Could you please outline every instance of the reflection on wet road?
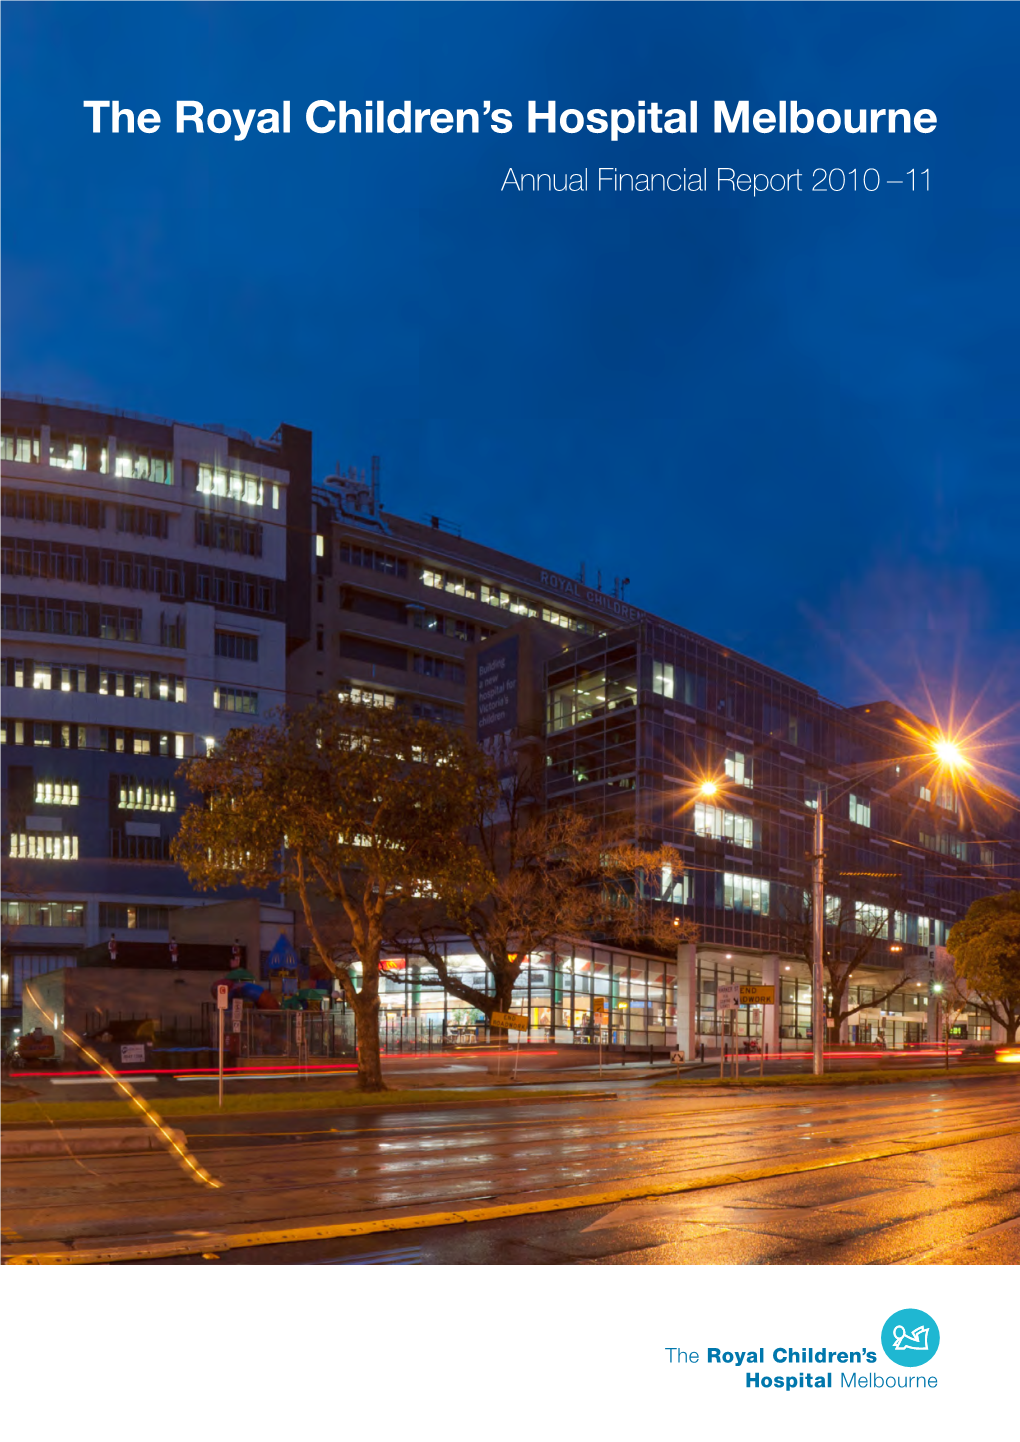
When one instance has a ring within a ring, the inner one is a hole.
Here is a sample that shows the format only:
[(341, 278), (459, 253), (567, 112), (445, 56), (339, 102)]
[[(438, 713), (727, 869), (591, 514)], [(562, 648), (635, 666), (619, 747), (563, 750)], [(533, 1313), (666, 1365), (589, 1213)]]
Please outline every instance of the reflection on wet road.
[(739, 1168), (800, 1166), (807, 1161), (840, 1162), (889, 1141), (917, 1145), (909, 1155), (856, 1162), (705, 1191), (504, 1221), (232, 1254), (231, 1260), (408, 1261), (989, 1261), (1016, 1260), (1020, 1241), (1020, 1134), (924, 1151), (930, 1140), (1020, 1125), (1020, 1078), (736, 1095), (719, 1091), (677, 1093), (645, 1087), (612, 1100), (560, 1100), (515, 1107), (444, 1108), (433, 1111), (198, 1119), (186, 1130), (195, 1153), (225, 1184), (222, 1191), (202, 1196), (161, 1153), (8, 1162), (4, 1177), (5, 1231), (25, 1243), (151, 1238), (256, 1225), (268, 1227), (465, 1209), (556, 1196), (591, 1196), (625, 1187), (688, 1181)]

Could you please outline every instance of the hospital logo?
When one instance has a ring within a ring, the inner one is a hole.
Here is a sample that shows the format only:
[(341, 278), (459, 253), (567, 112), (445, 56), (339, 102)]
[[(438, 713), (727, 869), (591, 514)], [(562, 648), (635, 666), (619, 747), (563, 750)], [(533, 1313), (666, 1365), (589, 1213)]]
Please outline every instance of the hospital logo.
[(940, 1336), (938, 1327), (933, 1318), (925, 1312), (917, 1309), (904, 1309), (894, 1313), (884, 1324), (881, 1335), (882, 1346), (889, 1359), (901, 1366), (912, 1367), (923, 1365), (933, 1358), (939, 1346)]

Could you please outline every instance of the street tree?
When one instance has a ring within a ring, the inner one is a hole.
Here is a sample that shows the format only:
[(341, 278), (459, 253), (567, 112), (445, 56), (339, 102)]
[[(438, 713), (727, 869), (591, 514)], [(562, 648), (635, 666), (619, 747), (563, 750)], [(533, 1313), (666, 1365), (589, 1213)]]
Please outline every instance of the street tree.
[[(681, 853), (668, 846), (643, 846), (574, 809), (542, 809), (540, 780), (526, 768), (502, 780), (499, 793), (481, 792), (471, 837), (484, 879), (480, 885), (472, 872), (469, 886), (444, 896), (443, 905), (430, 916), (420, 915), (404, 937), (405, 949), (420, 953), (436, 971), (445, 990), (483, 1014), (491, 1029), (493, 1014), (511, 1011), (514, 988), (532, 953), (554, 951), (558, 940), (580, 937), (667, 950), (697, 938), (698, 927), (677, 915), (672, 899), (684, 873)], [(492, 979), (486, 991), (469, 983), (450, 965), (439, 940), (443, 932), (453, 930), (467, 936)]]
[(379, 984), (381, 956), (391, 936), (402, 930), (401, 914), (424, 898), (471, 897), (482, 876), (477, 852), (465, 839), (466, 828), (493, 783), (490, 764), (457, 732), (436, 723), (415, 719), (402, 710), (371, 708), (325, 698), (304, 709), (279, 711), (268, 725), (234, 730), (208, 756), (186, 763), (181, 774), (202, 800), (186, 809), (172, 855), (202, 890), (240, 884), (250, 888), (278, 887), (298, 897), (315, 955), (338, 981), (355, 1017), (360, 1089), (383, 1090), (379, 1042)]
[(965, 917), (951, 928), (946, 945), (954, 962), (956, 973), (974, 994), (982, 1009), (1005, 1029), (1007, 1045), (1015, 1045), (1020, 1017), (1020, 892), (1015, 891), (974, 901)]

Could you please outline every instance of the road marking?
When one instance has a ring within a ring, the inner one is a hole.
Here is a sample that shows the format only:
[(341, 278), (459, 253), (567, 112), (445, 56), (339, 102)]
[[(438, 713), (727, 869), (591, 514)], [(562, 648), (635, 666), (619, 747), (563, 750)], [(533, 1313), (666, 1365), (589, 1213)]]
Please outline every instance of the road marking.
[(4, 1258), (4, 1265), (42, 1264), (47, 1265), (107, 1263), (199, 1254), (214, 1245), (219, 1251), (314, 1241), (482, 1222), (549, 1213), (685, 1193), (834, 1168), (1000, 1138), (1020, 1134), (1020, 1123), (949, 1136), (910, 1140), (881, 1146), (848, 1156), (731, 1171), (685, 1181), (616, 1189), (599, 1193), (499, 1205), (484, 1208), (317, 1226), (233, 1233), (210, 1233), (205, 1242), (160, 1243), (118, 1247), (14, 1254)]
[[(224, 1073), (224, 1082), (294, 1079), (312, 1081), (319, 1077), (346, 1077), (352, 1075), (354, 1067), (345, 1068), (285, 1071)], [(178, 1082), (216, 1082), (219, 1076), (216, 1072), (197, 1074), (175, 1074), (173, 1079)], [(153, 1078), (141, 1078), (141, 1080), (148, 1080)]]

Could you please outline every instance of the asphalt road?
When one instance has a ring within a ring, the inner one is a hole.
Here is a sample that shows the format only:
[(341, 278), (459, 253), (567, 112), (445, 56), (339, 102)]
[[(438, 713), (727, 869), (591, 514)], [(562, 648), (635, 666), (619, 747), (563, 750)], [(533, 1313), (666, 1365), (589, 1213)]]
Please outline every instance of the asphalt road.
[[(196, 1239), (212, 1254), (173, 1260), (208, 1266), (235, 1262), (634, 1263), (933, 1262), (1000, 1263), (1020, 1261), (1020, 1078), (1009, 1076), (805, 1091), (680, 1093), (633, 1086), (614, 1100), (561, 1100), (524, 1106), (196, 1118), (187, 1129), (191, 1149), (223, 1186), (215, 1191), (195, 1184), (166, 1153), (7, 1162), (3, 1175), (4, 1235), (9, 1250)], [(431, 1214), (564, 1197), (582, 1204), (561, 1212), (216, 1253), (216, 1233)], [(604, 1198), (615, 1190), (707, 1183), (734, 1170), (773, 1170), (770, 1177), (620, 1203)], [(904, 1153), (875, 1160), (861, 1154), (898, 1142)]]

